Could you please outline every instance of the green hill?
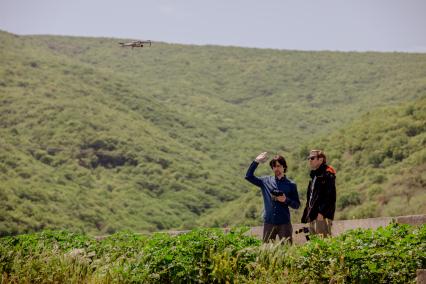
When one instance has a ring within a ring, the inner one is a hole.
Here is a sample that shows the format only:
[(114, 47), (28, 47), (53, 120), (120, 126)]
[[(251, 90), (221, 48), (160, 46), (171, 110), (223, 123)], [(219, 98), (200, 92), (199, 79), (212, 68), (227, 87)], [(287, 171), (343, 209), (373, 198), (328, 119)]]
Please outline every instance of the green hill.
[[(338, 217), (371, 216), (405, 213), (425, 213), (424, 203), (425, 132), (426, 54), (310, 52), (287, 51), (210, 46), (191, 46), (154, 43), (151, 48), (135, 49), (120, 48), (116, 39), (48, 36), (18, 36), (0, 31), (0, 235), (36, 231), (46, 228), (65, 228), (97, 234), (108, 233), (127, 228), (136, 231), (150, 231), (174, 228), (190, 228), (201, 225), (218, 226), (225, 224), (260, 224), (261, 200), (257, 191), (243, 179), (246, 167), (260, 151), (285, 154), (291, 166), (289, 176), (298, 183), (300, 194), (304, 196), (307, 179), (304, 156), (309, 148), (324, 147), (338, 171)], [(409, 192), (408, 209), (402, 204), (404, 192)], [(265, 166), (258, 174), (269, 173)], [(294, 212), (294, 222), (300, 212)]]
[[(308, 181), (307, 163), (304, 159), (311, 148), (320, 149), (328, 149), (328, 163), (334, 166), (337, 171), (337, 205), (336, 218), (341, 219), (364, 218), (379, 216), (396, 216), (426, 213), (426, 97), (398, 106), (378, 108), (361, 116), (352, 122), (326, 136), (315, 139), (309, 139), (300, 145), (299, 151), (292, 152), (290, 160), (298, 162), (290, 167), (289, 173), (295, 175), (294, 180), (298, 181), (300, 197), (306, 200), (306, 193)], [(262, 204), (254, 196), (259, 192), (255, 192), (231, 202), (227, 206), (201, 218), (201, 223), (206, 225), (210, 223), (212, 218), (218, 224), (230, 220), (230, 224), (238, 224), (244, 222), (258, 223), (262, 214)], [(298, 210), (293, 217), (296, 222), (300, 222), (302, 210)]]

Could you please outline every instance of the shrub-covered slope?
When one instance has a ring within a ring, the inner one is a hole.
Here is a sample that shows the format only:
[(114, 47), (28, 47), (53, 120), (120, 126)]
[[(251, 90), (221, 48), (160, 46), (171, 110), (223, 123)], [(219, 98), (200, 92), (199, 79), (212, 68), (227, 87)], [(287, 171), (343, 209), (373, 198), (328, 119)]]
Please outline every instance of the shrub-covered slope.
[[(298, 182), (299, 195), (305, 202), (309, 175), (307, 165), (306, 156), (310, 148), (327, 149), (328, 163), (337, 170), (336, 186), (337, 190), (336, 218), (341, 219), (364, 218), (380, 216), (397, 216), (413, 214), (426, 214), (426, 97), (413, 102), (391, 107), (377, 109), (364, 115), (343, 127), (331, 133), (318, 139), (309, 139), (300, 145), (299, 152), (293, 152), (289, 159), (297, 162), (289, 167), (289, 175), (294, 175), (294, 180)], [(213, 219), (216, 224), (226, 223), (231, 224), (257, 224), (261, 219), (263, 207), (259, 189), (251, 185), (252, 192), (205, 216), (200, 219), (201, 224), (209, 224)], [(299, 223), (303, 209), (304, 203), (302, 208), (293, 212), (293, 220)], [(266, 164), (260, 168), (269, 168)]]
[[(308, 52), (268, 50), (210, 46), (190, 46), (155, 43), (150, 48), (132, 49), (120, 48), (116, 39), (45, 36), (17, 36), (0, 31), (0, 204), (0, 234), (13, 234), (49, 228), (72, 228), (98, 234), (111, 233), (119, 229), (130, 228), (136, 231), (149, 231), (173, 228), (190, 228), (202, 223), (211, 226), (226, 223), (258, 223), (260, 199), (243, 178), (247, 165), (261, 151), (279, 152), (287, 156), (293, 168), (288, 174), (298, 182), (302, 194), (306, 181), (301, 152), (315, 144), (313, 137), (328, 137), (369, 112), (419, 100), (426, 93), (425, 54)], [(242, 201), (254, 204), (248, 213), (235, 207), (226, 218), (210, 218)], [(377, 185), (369, 179), (369, 173), (363, 171), (363, 187), (370, 190)], [(406, 170), (411, 172), (410, 167), (421, 169), (423, 162), (407, 165)], [(369, 215), (391, 213), (391, 209), (380, 212), (371, 211)], [(265, 166), (259, 173), (269, 173)], [(422, 177), (414, 172), (413, 179)], [(242, 218), (231, 217), (242, 213)]]

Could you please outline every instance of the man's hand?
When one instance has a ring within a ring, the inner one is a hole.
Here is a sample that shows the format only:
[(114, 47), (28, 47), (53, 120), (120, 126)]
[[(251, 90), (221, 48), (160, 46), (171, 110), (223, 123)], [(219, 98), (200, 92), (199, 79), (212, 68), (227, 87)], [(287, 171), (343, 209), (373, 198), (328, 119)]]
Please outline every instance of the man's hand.
[(255, 161), (258, 163), (263, 163), (268, 159), (267, 154), (267, 152), (264, 152), (260, 154), (256, 157)]
[(280, 202), (285, 202), (286, 200), (286, 196), (284, 195), (280, 196), (278, 196), (277, 195), (276, 200)]
[(319, 213), (318, 212), (317, 219), (319, 221), (323, 221), (324, 219), (323, 215)]

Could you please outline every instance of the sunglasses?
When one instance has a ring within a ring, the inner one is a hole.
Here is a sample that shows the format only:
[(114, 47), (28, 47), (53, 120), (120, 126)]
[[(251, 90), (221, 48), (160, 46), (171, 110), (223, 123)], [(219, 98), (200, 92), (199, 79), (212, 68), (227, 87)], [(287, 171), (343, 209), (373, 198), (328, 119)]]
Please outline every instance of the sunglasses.
[(312, 156), (307, 158), (309, 159), (307, 160), (314, 160), (318, 157), (316, 156)]

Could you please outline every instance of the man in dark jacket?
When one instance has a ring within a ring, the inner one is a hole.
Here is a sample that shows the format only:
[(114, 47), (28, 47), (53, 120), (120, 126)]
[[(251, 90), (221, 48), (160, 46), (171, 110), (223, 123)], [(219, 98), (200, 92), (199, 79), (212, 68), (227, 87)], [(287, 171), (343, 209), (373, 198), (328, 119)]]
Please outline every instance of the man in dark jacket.
[(287, 169), (287, 165), (284, 157), (277, 155), (271, 160), (269, 164), (274, 173), (274, 176), (255, 177), (254, 173), (259, 163), (264, 163), (267, 159), (267, 153), (263, 152), (257, 156), (250, 166), (246, 174), (246, 179), (253, 184), (260, 187), (263, 197), (265, 211), (264, 220), (263, 241), (275, 240), (277, 234), (280, 239), (286, 238), (291, 244), (292, 240), (292, 227), (290, 217), (289, 206), (295, 209), (299, 209), (300, 203), (296, 184), (287, 178), (285, 174)]
[(302, 223), (310, 223), (310, 234), (320, 234), (324, 236), (331, 236), (331, 231), (332, 221), (334, 218), (336, 199), (336, 189), (335, 185), (336, 171), (326, 163), (326, 155), (320, 150), (311, 150), (308, 158), (308, 162), (311, 170), (310, 175), (311, 179), (308, 186), (307, 193), (307, 199), (306, 204), (302, 218)]

